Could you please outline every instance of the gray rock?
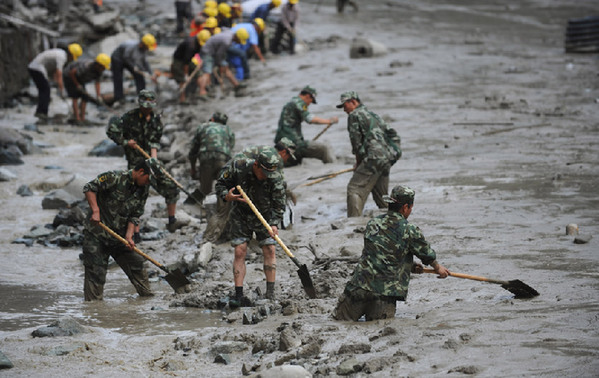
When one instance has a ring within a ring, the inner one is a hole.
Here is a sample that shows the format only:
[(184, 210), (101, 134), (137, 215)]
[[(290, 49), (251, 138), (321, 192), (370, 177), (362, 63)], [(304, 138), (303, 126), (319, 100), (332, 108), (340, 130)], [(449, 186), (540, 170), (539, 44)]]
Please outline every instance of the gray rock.
[(13, 239), (12, 244), (24, 244), (28, 247), (30, 247), (33, 245), (34, 241), (34, 239), (28, 238), (18, 238), (14, 240)]
[(212, 257), (212, 243), (208, 242), (201, 246), (197, 257), (197, 262), (199, 266), (204, 267), (204, 268), (208, 266), (208, 264)]
[(578, 235), (579, 231), (578, 226), (579, 225), (571, 223), (573, 224), (568, 224), (566, 227), (566, 235)]
[(0, 351), (0, 369), (6, 369), (13, 368), (14, 366), (12, 362)]
[(478, 373), (481, 371), (478, 367), (470, 365), (471, 366), (460, 366), (453, 368), (448, 371), (448, 375), (450, 373), (460, 373), (469, 375), (473, 375)]
[(277, 366), (250, 376), (256, 378), (308, 378), (312, 377), (312, 374), (302, 367), (297, 365), (285, 365), (281, 366)]
[(574, 243), (577, 244), (585, 244), (589, 242), (592, 239), (592, 235), (588, 234), (580, 234), (582, 235), (578, 235), (574, 240)]
[[(92, 27), (95, 31), (102, 32), (113, 29), (115, 24), (119, 21), (119, 10), (113, 11), (106, 11), (99, 13), (92, 13), (86, 14), (87, 21)], [(107, 51), (112, 51), (111, 49)]]
[(26, 135), (22, 134), (16, 130), (10, 128), (4, 127), (0, 127), (0, 146), (6, 146), (15, 145), (18, 147), (20, 154), (30, 154), (33, 148), (32, 138)]
[(231, 361), (230, 358), (231, 357), (227, 354), (219, 354), (215, 357), (214, 362), (215, 363), (220, 363), (225, 365), (229, 365)]
[(121, 146), (119, 146), (111, 140), (106, 139), (101, 142), (95, 145), (92, 150), (87, 154), (90, 156), (99, 156), (104, 157), (109, 156), (120, 157), (124, 156), (124, 148)]
[(368, 344), (362, 343), (358, 343), (356, 344), (346, 344), (341, 346), (338, 351), (338, 354), (360, 354), (369, 353), (371, 350), (371, 346)]
[(301, 340), (293, 329), (287, 327), (280, 333), (279, 344), (279, 351), (288, 351), (291, 349), (299, 347), (301, 344)]
[(36, 225), (31, 228), (29, 232), (25, 235), (24, 234), (24, 238), (30, 239), (34, 239), (46, 237), (53, 233), (54, 231), (53, 229), (45, 227), (46, 226)]
[(83, 333), (87, 332), (87, 329), (74, 320), (72, 317), (67, 316), (61, 318), (48, 326), (37, 329), (32, 332), (32, 337), (44, 337), (67, 336), (71, 336), (79, 333)]
[(17, 177), (15, 174), (4, 168), (0, 168), (0, 182), (7, 181), (17, 178)]
[(348, 358), (350, 359), (345, 360), (339, 365), (338, 365), (336, 369), (336, 373), (343, 376), (352, 374), (361, 371), (363, 366), (357, 359), (353, 358)]
[(74, 205), (81, 200), (81, 199), (74, 196), (67, 191), (63, 189), (59, 189), (49, 193), (43, 198), (42, 203), (42, 209), (55, 209), (68, 208)]
[[(83, 202), (78, 205), (68, 209), (60, 209), (59, 213), (55, 217), (52, 224), (55, 228), (61, 225), (73, 226), (82, 225), (86, 217), (86, 210), (82, 209), (81, 205), (85, 205)], [(90, 207), (86, 206), (84, 207), (87, 209)]]
[(73, 352), (81, 350), (86, 350), (87, 348), (86, 344), (81, 342), (77, 343), (58, 346), (45, 351), (44, 355), (51, 356), (62, 356), (67, 355)]
[(374, 41), (369, 39), (361, 38), (354, 38), (350, 46), (350, 58), (354, 59), (361, 58), (370, 58), (375, 57), (382, 56), (387, 54), (387, 48), (382, 43)]
[(22, 185), (18, 188), (16, 193), (21, 196), (23, 197), (32, 196), (33, 194), (29, 187), (28, 186), (24, 184), (25, 185)]
[(370, 359), (364, 363), (362, 371), (368, 374), (371, 374), (382, 370), (389, 365), (393, 365), (393, 368), (399, 371), (399, 363), (390, 359), (387, 357), (380, 357), (378, 358)]
[(248, 344), (244, 342), (234, 341), (223, 341), (212, 346), (211, 351), (214, 354), (230, 354), (236, 352), (241, 352), (249, 349)]
[(302, 347), (298, 352), (298, 358), (310, 358), (318, 355), (321, 351), (323, 342), (319, 341), (316, 341)]
[(17, 147), (13, 145), (6, 147), (0, 147), (0, 165), (21, 165), (25, 163), (21, 160), (20, 156), (23, 155), (19, 152), (15, 152), (19, 150)]

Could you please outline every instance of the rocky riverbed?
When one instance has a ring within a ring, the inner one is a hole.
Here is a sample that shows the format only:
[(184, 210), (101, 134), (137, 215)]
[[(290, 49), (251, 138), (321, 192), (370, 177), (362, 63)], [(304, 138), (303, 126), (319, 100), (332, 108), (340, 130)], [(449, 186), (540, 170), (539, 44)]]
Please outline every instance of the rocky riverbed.
[[(229, 310), (225, 303), (232, 290), (232, 249), (228, 243), (206, 244), (201, 237), (206, 225), (205, 214), (197, 206), (178, 201), (178, 217), (187, 224), (172, 235), (166, 231), (164, 200), (153, 192), (143, 218), (146, 229), (140, 248), (159, 261), (184, 267), (192, 283), (187, 293), (175, 295), (157, 268), (149, 264), (155, 297), (141, 300), (117, 265), (109, 269), (104, 302), (87, 304), (82, 300), (83, 268), (78, 256), (81, 248), (46, 242), (59, 209), (41, 206), (50, 192), (78, 185), (107, 170), (125, 168), (124, 157), (89, 156), (91, 149), (103, 141), (110, 111), (88, 105), (90, 125), (74, 126), (59, 122), (35, 126), (34, 105), (26, 101), (0, 111), (0, 127), (26, 135), (32, 149), (20, 158), (24, 164), (1, 166), (8, 180), (0, 183), (0, 259), (0, 350), (14, 366), (0, 372), (0, 377), (97, 376), (130, 377), (165, 376), (298, 376), (373, 375), (378, 376), (593, 377), (599, 369), (597, 244), (598, 222), (599, 83), (597, 54), (564, 54), (563, 37), (567, 20), (592, 14), (594, 1), (396, 1), (360, 2), (360, 13), (337, 14), (333, 1), (301, 1), (300, 50), (297, 55), (267, 56), (266, 67), (252, 60), (252, 75), (245, 97), (218, 91), (215, 99), (186, 106), (176, 105), (176, 85), (164, 77), (160, 79), (160, 103), (166, 127), (161, 158), (176, 178), (192, 191), (197, 184), (189, 179), (188, 143), (195, 128), (217, 110), (226, 112), (237, 138), (236, 151), (253, 144), (272, 144), (281, 107), (307, 83), (318, 88), (318, 104), (309, 108), (316, 116), (340, 116), (340, 122), (318, 139), (332, 146), (338, 161), (326, 165), (308, 158), (301, 166), (285, 169), (285, 177), (298, 198), (292, 227), (279, 234), (300, 261), (307, 264), (319, 298), (307, 299), (292, 261), (278, 247), (277, 302), (261, 300), (265, 288), (260, 249), (252, 244), (248, 256), (245, 289), (257, 303), (255, 307)], [(516, 299), (499, 285), (427, 274), (413, 276), (407, 301), (399, 304), (395, 319), (372, 322), (336, 322), (329, 317), (361, 251), (363, 230), (370, 217), (381, 213), (370, 199), (363, 217), (347, 219), (345, 197), (349, 173), (312, 186), (303, 186), (308, 177), (352, 167), (353, 160), (343, 112), (334, 107), (342, 91), (356, 90), (367, 107), (384, 117), (401, 135), (403, 156), (391, 170), (390, 185), (405, 184), (417, 190), (411, 221), (418, 224), (437, 252), (439, 260), (452, 271), (506, 280), (520, 279), (541, 293), (533, 299)], [(135, 12), (161, 20), (174, 16), (173, 2), (145, 1), (143, 6), (122, 0), (111, 2), (130, 23)], [(377, 57), (349, 59), (353, 38), (365, 38), (385, 47)], [(162, 43), (150, 60), (155, 68), (167, 68), (175, 43)], [(53, 96), (50, 114), (68, 116), (68, 105)], [(313, 138), (323, 127), (303, 125), (306, 138)], [(566, 235), (566, 225), (576, 223), (578, 235)], [(61, 231), (74, 236), (78, 228), (67, 224)], [(111, 92), (112, 84), (107, 78), (102, 87)], [(25, 185), (31, 193), (16, 194)], [(208, 211), (215, 198), (207, 198)]]

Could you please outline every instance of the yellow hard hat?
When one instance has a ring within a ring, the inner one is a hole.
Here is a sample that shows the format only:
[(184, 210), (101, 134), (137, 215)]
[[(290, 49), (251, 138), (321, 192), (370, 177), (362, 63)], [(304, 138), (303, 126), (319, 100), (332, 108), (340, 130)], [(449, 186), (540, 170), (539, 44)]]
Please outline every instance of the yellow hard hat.
[(207, 0), (205, 3), (205, 8), (215, 8), (216, 10), (218, 3), (217, 5), (217, 1), (211, 0)]
[(205, 29), (203, 29), (198, 33), (196, 37), (200, 46), (203, 46), (206, 42), (211, 36), (212, 35), (209, 30)]
[(147, 47), (149, 51), (152, 51), (156, 49), (157, 45), (157, 43), (155, 37), (151, 34), (148, 33), (144, 35), (141, 40), (143, 44)]
[(300, 1), (298, 0), (289, 0), (289, 3), (292, 4), (296, 4)]
[(226, 3), (220, 3), (218, 6), (218, 12), (227, 18), (230, 18), (231, 16), (231, 7)]
[(252, 21), (259, 27), (259, 32), (261, 32), (263, 31), (265, 27), (264, 20), (261, 18), (256, 18)]
[(218, 22), (216, 18), (214, 17), (208, 17), (205, 22), (204, 27), (209, 28), (214, 28), (218, 26)]
[(110, 69), (111, 59), (108, 55), (104, 53), (99, 53), (101, 54), (98, 54), (95, 60), (96, 62), (100, 64), (106, 69)]
[(249, 37), (249, 33), (248, 32), (245, 28), (238, 28), (235, 34), (239, 40), (240, 44), (245, 45)]
[(219, 34), (221, 32), (221, 28), (220, 27), (216, 27), (215, 29), (214, 27), (213, 35)]
[(71, 55), (72, 55), (73, 59), (73, 60), (77, 60), (79, 56), (81, 56), (83, 52), (82, 49), (82, 47), (80, 45), (76, 43), (73, 43), (68, 45), (68, 50)]
[(272, 3), (274, 7), (276, 7), (280, 6), (281, 2), (281, 0), (271, 0), (271, 4)]
[(215, 17), (218, 15), (218, 11), (216, 7), (213, 8), (209, 7), (208, 7), (203, 10), (203, 13), (209, 17)]

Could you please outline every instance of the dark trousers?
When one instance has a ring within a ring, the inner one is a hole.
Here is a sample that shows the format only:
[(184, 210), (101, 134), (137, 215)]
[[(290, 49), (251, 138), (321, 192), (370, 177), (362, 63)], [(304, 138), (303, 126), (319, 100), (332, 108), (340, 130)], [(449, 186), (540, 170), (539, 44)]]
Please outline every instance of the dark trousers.
[(132, 68), (126, 65), (122, 62), (118, 60), (112, 60), (111, 64), (111, 68), (113, 76), (114, 96), (114, 101), (118, 101), (124, 98), (123, 85), (123, 72), (126, 68), (133, 76), (135, 82), (137, 93), (144, 89), (146, 85), (144, 76), (140, 74), (134, 72)]
[(48, 115), (48, 111), (50, 100), (50, 86), (49, 82), (41, 72), (35, 70), (29, 69), (29, 73), (35, 84), (38, 90), (38, 102), (36, 110), (36, 114), (41, 114)]
[(295, 41), (295, 36), (287, 30), (287, 28), (280, 22), (279, 22), (276, 29), (275, 34), (271, 43), (271, 52), (278, 54), (280, 51), (280, 45), (284, 35), (287, 33), (289, 40), (288, 50), (290, 54), (294, 54)]
[(184, 20), (188, 20), (191, 21), (192, 17), (192, 11), (191, 2), (187, 1), (175, 1), (176, 15), (176, 32), (179, 33), (184, 31)]

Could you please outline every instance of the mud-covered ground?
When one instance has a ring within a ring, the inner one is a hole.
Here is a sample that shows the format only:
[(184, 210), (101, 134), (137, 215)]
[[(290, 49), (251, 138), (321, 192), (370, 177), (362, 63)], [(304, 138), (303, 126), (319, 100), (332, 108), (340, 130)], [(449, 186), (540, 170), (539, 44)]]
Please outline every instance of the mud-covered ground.
[[(150, 299), (139, 299), (118, 266), (110, 269), (103, 303), (86, 303), (82, 301), (83, 268), (78, 258), (80, 250), (10, 244), (35, 225), (51, 223), (57, 211), (40, 209), (48, 182), (59, 185), (75, 174), (91, 179), (104, 170), (124, 168), (124, 158), (88, 157), (89, 150), (105, 137), (103, 126), (44, 125), (39, 133), (23, 131), (44, 147), (40, 153), (24, 156), (25, 165), (7, 167), (19, 177), (0, 184), (0, 259), (0, 349), (15, 365), (0, 376), (236, 376), (261, 372), (275, 365), (300, 365), (315, 376), (356, 373), (385, 376), (596, 376), (599, 366), (597, 243), (598, 223), (599, 82), (597, 54), (564, 54), (563, 37), (567, 20), (592, 14), (594, 1), (526, 1), (360, 1), (360, 13), (337, 14), (331, 1), (302, 3), (302, 22), (297, 36), (309, 50), (294, 56), (267, 56), (267, 66), (253, 62), (247, 97), (227, 97), (189, 106), (174, 105), (174, 83), (161, 82), (161, 102), (172, 143), (169, 154), (186, 153), (191, 131), (217, 109), (227, 112), (237, 138), (237, 151), (250, 144), (271, 144), (281, 107), (307, 83), (318, 88), (318, 104), (309, 108), (316, 116), (340, 116), (340, 122), (319, 138), (333, 147), (338, 161), (327, 166), (310, 159), (284, 173), (298, 197), (293, 228), (279, 234), (299, 260), (308, 265), (319, 299), (307, 300), (292, 261), (278, 248), (277, 303), (261, 301), (256, 290), (265, 290), (261, 253), (255, 245), (248, 254), (245, 290), (257, 299), (257, 307), (232, 311), (221, 307), (232, 288), (232, 248), (226, 243), (214, 245), (212, 261), (191, 276), (191, 292), (175, 296), (167, 283), (156, 278), (151, 285), (158, 295)], [(345, 194), (349, 173), (313, 186), (301, 186), (308, 177), (351, 167), (353, 159), (345, 125), (346, 115), (334, 107), (341, 92), (355, 89), (369, 108), (384, 117), (402, 136), (403, 157), (391, 170), (391, 186), (404, 183), (418, 192), (410, 220), (419, 225), (436, 250), (440, 261), (451, 270), (505, 280), (520, 279), (541, 293), (529, 300), (516, 299), (499, 285), (454, 278), (439, 280), (432, 275), (413, 276), (408, 301), (399, 304), (394, 320), (351, 323), (333, 321), (329, 316), (361, 250), (363, 228), (371, 216), (380, 213), (370, 199), (363, 218), (346, 219)], [(167, 265), (198, 251), (206, 223), (195, 206), (183, 205), (184, 194), (179, 202), (180, 217), (191, 219), (189, 225), (157, 241), (142, 241), (140, 248)], [(32, 338), (31, 331), (69, 315), (90, 331), (69, 337)], [(358, 35), (385, 44), (388, 54), (372, 59), (349, 60), (350, 40)], [(25, 124), (34, 122), (32, 105), (0, 110), (0, 126), (22, 130)], [(162, 199), (154, 193), (143, 219), (166, 222)], [(587, 244), (578, 244), (564, 231), (569, 223), (577, 224), (582, 235), (594, 236)], [(167, 67), (174, 46), (161, 46), (153, 58), (154, 65)], [(191, 189), (187, 163), (169, 166), (177, 178)], [(170, 2), (147, 1), (146, 13), (173, 12)], [(105, 125), (109, 115), (90, 106), (89, 119)], [(21, 184), (29, 184), (35, 195), (23, 198), (14, 193)], [(67, 114), (67, 106), (56, 97), (50, 112)], [(316, 136), (322, 126), (304, 125), (305, 138)], [(47, 165), (61, 166), (61, 170), (44, 170)]]

